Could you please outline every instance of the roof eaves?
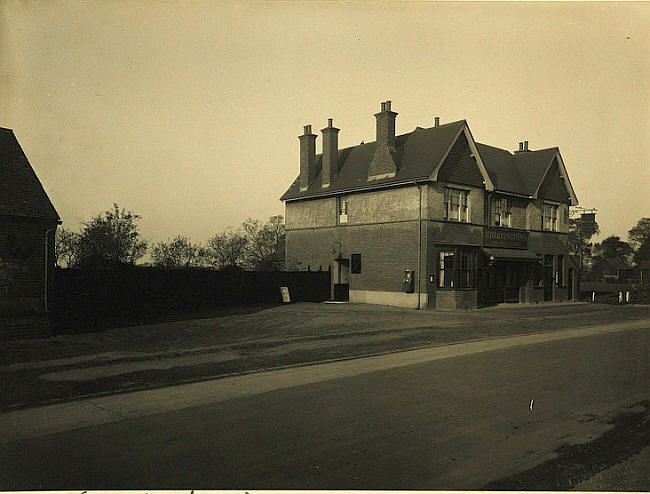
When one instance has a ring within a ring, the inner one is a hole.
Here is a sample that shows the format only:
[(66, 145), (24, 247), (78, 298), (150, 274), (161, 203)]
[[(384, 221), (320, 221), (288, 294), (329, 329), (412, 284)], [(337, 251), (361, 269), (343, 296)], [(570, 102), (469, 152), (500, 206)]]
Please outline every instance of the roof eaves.
[(283, 200), (288, 202), (302, 200), (306, 200), (322, 198), (341, 195), (358, 192), (369, 192), (375, 190), (401, 187), (411, 185), (415, 185), (430, 182), (430, 176), (424, 176), (412, 179), (363, 185), (358, 187), (353, 187), (334, 190), (329, 190), (319, 193), (307, 194), (299, 196), (289, 197), (283, 197)]

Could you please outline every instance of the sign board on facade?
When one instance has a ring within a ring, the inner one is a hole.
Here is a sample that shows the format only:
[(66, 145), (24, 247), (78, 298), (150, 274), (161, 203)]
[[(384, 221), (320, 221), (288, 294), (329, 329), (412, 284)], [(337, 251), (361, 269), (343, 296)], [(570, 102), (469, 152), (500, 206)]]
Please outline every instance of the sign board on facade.
[(595, 213), (582, 213), (578, 222), (580, 231), (585, 237), (589, 237), (595, 233), (598, 228), (595, 218)]
[(284, 303), (290, 303), (290, 296), (288, 287), (284, 286), (280, 286), (280, 290), (282, 297), (283, 304)]
[(484, 227), (483, 232), (483, 245), (486, 247), (495, 247), (519, 249), (528, 249), (528, 232), (526, 231), (515, 230), (504, 228), (500, 228)]

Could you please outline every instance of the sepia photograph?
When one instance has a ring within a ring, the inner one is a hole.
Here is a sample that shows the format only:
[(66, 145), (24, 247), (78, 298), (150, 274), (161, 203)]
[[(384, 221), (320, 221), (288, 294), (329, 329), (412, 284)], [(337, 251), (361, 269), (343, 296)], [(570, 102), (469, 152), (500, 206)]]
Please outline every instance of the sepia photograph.
[(650, 2), (299, 0), (0, 0), (0, 491), (133, 492), (270, 491), (518, 491), (650, 492)]

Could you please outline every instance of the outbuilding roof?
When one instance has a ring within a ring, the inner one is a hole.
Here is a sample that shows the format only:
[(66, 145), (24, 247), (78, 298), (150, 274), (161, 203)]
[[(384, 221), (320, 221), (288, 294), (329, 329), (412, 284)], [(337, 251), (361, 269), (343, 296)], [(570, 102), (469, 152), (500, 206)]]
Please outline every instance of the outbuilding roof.
[(570, 203), (578, 203), (567, 176), (557, 147), (539, 150), (529, 150), (512, 153), (506, 150), (473, 141), (467, 122), (462, 120), (427, 128), (418, 127), (412, 132), (395, 137), (395, 159), (398, 166), (395, 176), (368, 181), (368, 171), (374, 156), (376, 141), (339, 150), (338, 170), (327, 188), (323, 188), (321, 174), (322, 154), (316, 156), (316, 171), (314, 179), (305, 190), (300, 190), (300, 175), (280, 199), (284, 201), (319, 197), (391, 186), (404, 185), (414, 181), (436, 180), (438, 171), (458, 138), (464, 131), (470, 144), (477, 152), (476, 160), (479, 167), (484, 167), (486, 188), (491, 187), (494, 191), (531, 197), (536, 197), (542, 183), (553, 163), (557, 161), (565, 180)]
[(0, 215), (45, 219), (55, 221), (59, 221), (59, 216), (29, 162), (12, 130), (0, 127), (0, 187)]

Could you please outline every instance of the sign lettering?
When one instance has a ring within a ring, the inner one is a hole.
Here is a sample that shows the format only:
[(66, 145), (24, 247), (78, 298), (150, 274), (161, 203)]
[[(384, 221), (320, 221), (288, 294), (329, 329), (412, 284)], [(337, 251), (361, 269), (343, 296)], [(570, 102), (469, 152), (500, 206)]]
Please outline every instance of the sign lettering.
[(483, 245), (486, 247), (496, 247), (522, 249), (526, 249), (528, 246), (528, 232), (503, 228), (498, 228), (484, 227), (483, 232)]

